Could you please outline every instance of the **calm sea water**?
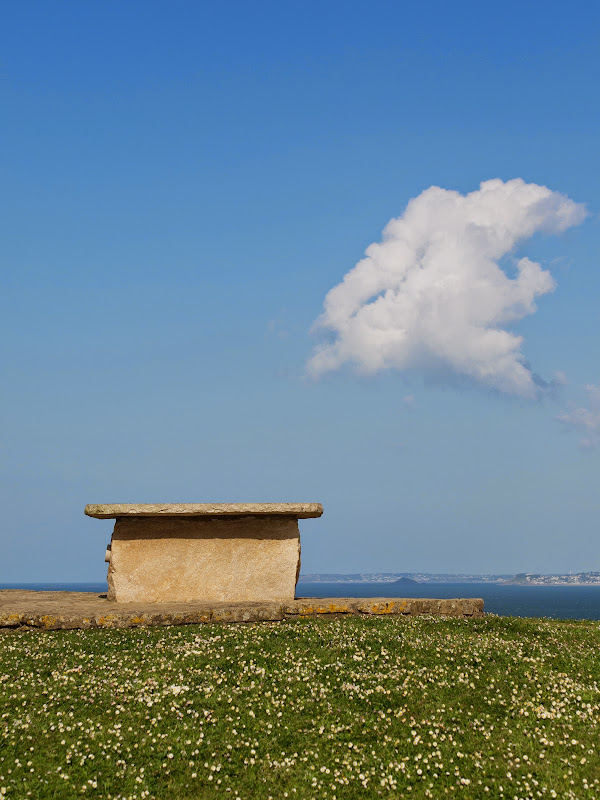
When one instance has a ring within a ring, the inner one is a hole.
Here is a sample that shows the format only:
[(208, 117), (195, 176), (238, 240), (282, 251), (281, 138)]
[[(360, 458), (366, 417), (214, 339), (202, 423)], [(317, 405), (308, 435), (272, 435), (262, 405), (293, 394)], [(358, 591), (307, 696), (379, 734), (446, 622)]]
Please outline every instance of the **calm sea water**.
[(106, 593), (108, 589), (107, 582), (92, 583), (54, 583), (48, 582), (46, 583), (0, 583), (0, 590), (7, 589), (20, 589), (34, 591), (74, 591), (79, 592)]
[[(484, 598), (484, 611), (504, 616), (537, 617), (549, 617), (559, 619), (581, 619), (600, 620), (600, 586), (508, 586), (489, 584), (462, 583), (402, 585), (375, 583), (312, 583), (300, 582), (297, 587), (297, 597), (421, 597), (442, 598), (475, 597)], [(107, 583), (5, 583), (0, 585), (0, 589), (25, 589), (42, 591), (83, 591), (95, 593), (106, 593)]]

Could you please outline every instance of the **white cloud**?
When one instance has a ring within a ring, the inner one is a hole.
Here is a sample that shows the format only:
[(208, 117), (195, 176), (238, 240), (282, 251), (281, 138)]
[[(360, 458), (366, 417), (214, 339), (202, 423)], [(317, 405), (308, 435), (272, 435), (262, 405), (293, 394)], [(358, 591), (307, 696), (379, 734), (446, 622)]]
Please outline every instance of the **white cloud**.
[(555, 371), (553, 376), (552, 383), (556, 386), (565, 386), (569, 383), (566, 374), (562, 371)]
[(539, 392), (538, 385), (521, 352), (522, 337), (506, 330), (506, 325), (536, 311), (535, 298), (556, 288), (551, 274), (526, 257), (519, 260), (512, 278), (497, 263), (517, 245), (537, 232), (557, 233), (581, 222), (586, 216), (585, 208), (561, 194), (517, 178), (506, 182), (497, 179), (483, 182), (478, 190), (466, 195), (433, 186), (409, 202), (403, 216), (391, 220), (384, 229), (382, 242), (369, 245), (365, 257), (325, 297), (324, 310), (314, 328), (333, 331), (334, 339), (317, 347), (307, 365), (308, 372), (315, 378), (348, 362), (363, 372), (372, 373), (382, 369), (415, 370), (426, 374), (451, 373), (507, 393), (533, 399)]
[(558, 420), (584, 435), (580, 440), (581, 447), (592, 448), (600, 445), (600, 386), (590, 385), (585, 386), (589, 401), (589, 407), (584, 407), (576, 408), (569, 412), (563, 412), (558, 416)]

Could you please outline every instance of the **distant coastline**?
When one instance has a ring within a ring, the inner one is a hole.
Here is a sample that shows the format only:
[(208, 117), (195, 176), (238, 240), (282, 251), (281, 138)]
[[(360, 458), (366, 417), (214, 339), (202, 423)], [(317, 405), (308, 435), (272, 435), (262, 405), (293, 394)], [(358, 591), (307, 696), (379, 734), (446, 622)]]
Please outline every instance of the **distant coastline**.
[[(467, 584), (497, 586), (555, 586), (559, 587), (572, 586), (600, 586), (600, 571), (590, 571), (573, 574), (557, 574), (519, 573), (515, 575), (509, 574), (482, 574), (412, 573), (358, 573), (346, 574), (338, 573), (300, 574), (298, 584), (369, 584), (373, 585), (402, 586)], [(0, 582), (0, 589), (6, 590), (15, 589), (28, 589), (40, 591), (72, 591), (107, 592), (106, 580), (95, 582)]]
[(396, 584), (400, 583), (433, 584), (465, 583), (503, 585), (554, 586), (577, 586), (600, 585), (600, 571), (591, 571), (572, 574), (547, 574), (529, 573), (476, 575), (472, 574), (418, 573), (364, 573), (342, 574), (335, 573), (315, 574), (300, 574), (299, 583), (354, 583), (358, 584), (367, 583)]

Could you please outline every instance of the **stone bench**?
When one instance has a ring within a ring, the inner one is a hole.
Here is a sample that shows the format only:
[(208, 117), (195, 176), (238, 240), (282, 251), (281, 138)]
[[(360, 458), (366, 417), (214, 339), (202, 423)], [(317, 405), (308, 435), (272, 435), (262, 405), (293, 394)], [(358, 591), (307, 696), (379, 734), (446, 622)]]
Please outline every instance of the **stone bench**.
[(119, 602), (198, 602), (293, 601), (300, 567), (300, 541), (298, 520), (322, 516), (323, 507), (316, 503), (278, 503), (274, 504), (133, 504), (87, 505), (84, 514), (97, 519), (116, 519), (111, 541), (107, 552), (109, 599)]

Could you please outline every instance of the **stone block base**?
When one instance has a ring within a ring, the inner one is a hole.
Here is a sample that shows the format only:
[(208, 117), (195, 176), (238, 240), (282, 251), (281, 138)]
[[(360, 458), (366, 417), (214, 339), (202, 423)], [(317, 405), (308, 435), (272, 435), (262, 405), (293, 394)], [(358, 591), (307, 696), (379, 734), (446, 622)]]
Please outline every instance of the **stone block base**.
[(0, 632), (21, 629), (44, 631), (48, 630), (105, 629), (199, 624), (250, 623), (314, 617), (364, 616), (407, 618), (429, 615), (469, 618), (483, 617), (483, 599), (371, 598), (307, 598), (283, 602), (221, 603), (133, 603), (117, 604), (109, 602), (104, 595), (70, 592), (40, 592), (24, 590), (1, 590), (0, 595)]
[(293, 601), (300, 567), (300, 541), (297, 517), (277, 516), (204, 517), (121, 517), (117, 518), (111, 542), (108, 575), (109, 592), (108, 599), (120, 602), (144, 602), (148, 603), (205, 601), (222, 602)]

